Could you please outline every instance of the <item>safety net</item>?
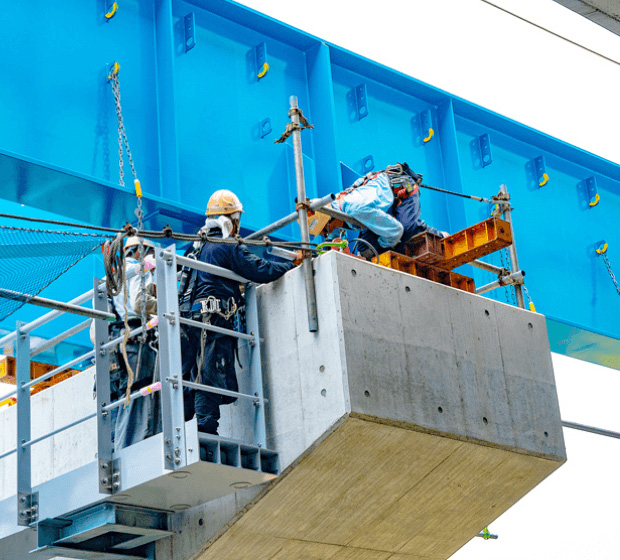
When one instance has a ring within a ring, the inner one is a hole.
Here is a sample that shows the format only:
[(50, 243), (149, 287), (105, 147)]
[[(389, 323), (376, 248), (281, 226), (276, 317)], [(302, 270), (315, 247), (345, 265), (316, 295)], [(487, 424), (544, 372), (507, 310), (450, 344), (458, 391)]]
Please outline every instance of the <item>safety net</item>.
[(60, 231), (0, 226), (0, 321), (16, 311), (64, 273), (105, 242), (110, 237), (97, 233), (84, 233), (76, 231)]

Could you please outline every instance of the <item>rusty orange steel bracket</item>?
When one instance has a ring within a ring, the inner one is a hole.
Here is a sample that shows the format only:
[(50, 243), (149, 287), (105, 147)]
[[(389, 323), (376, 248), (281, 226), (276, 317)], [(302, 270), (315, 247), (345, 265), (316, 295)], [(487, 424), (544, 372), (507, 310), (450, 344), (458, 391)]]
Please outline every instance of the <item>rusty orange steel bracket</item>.
[(435, 265), (449, 270), (504, 248), (512, 244), (512, 236), (510, 223), (498, 218), (491, 218), (451, 235), (443, 240), (444, 254), (444, 261)]
[(386, 267), (420, 277), (471, 293), (475, 293), (475, 285), (473, 279), (426, 263), (419, 262), (417, 259), (400, 254), (393, 251), (389, 251), (371, 259), (372, 262)]

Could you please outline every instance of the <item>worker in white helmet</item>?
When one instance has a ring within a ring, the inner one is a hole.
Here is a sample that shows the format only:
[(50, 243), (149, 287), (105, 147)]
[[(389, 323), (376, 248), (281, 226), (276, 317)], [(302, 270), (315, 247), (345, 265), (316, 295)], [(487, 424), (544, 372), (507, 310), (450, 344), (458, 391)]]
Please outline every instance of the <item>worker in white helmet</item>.
[[(156, 290), (152, 270), (146, 270), (144, 274), (144, 300), (141, 289), (142, 281), (139, 273), (140, 259), (140, 249), (144, 247), (145, 259), (154, 263), (153, 257), (155, 246), (151, 241), (134, 236), (127, 239), (124, 248), (127, 283), (127, 298), (123, 288), (119, 294), (113, 297), (111, 307), (118, 319), (112, 323), (110, 330), (110, 338), (117, 338), (128, 325), (129, 329), (135, 329), (141, 325), (141, 310), (143, 300), (147, 319), (157, 314)], [(113, 401), (125, 396), (128, 387), (129, 375), (128, 365), (135, 375), (129, 391), (136, 391), (158, 380), (153, 378), (157, 371), (157, 349), (154, 331), (148, 331), (144, 337), (134, 337), (128, 340), (124, 350), (119, 345), (111, 356), (111, 397)], [(115, 415), (114, 426), (114, 449), (118, 450), (149, 437), (161, 430), (161, 416), (159, 410), (159, 393), (130, 401), (129, 407), (121, 405)]]
[[(183, 377), (199, 383), (233, 391), (238, 391), (234, 359), (237, 343), (237, 338), (182, 325), (181, 339), (183, 362)], [(180, 292), (180, 311), (184, 316), (220, 327), (232, 329), (235, 314), (242, 302), (239, 282), (201, 271), (194, 271), (182, 277)], [(195, 255), (200, 261), (227, 269), (253, 282), (266, 283), (278, 279), (300, 262), (276, 262), (256, 257), (245, 245), (206, 242), (195, 244)], [(207, 218), (203, 230), (210, 238), (226, 239), (239, 233), (240, 223), (243, 207), (238, 197), (230, 190), (218, 190), (209, 199), (206, 212)], [(195, 391), (185, 395), (186, 420), (196, 414), (199, 431), (216, 434), (220, 415), (220, 406), (234, 402), (237, 398), (201, 391)]]

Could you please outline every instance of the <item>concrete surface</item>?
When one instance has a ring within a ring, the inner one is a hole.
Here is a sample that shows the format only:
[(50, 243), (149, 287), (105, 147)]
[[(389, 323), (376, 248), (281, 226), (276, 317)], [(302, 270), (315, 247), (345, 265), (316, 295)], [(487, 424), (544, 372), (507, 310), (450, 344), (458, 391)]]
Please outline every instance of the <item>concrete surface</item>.
[[(308, 333), (303, 281), (299, 270), (288, 273), (283, 280), (260, 288), (261, 324), (265, 342), (262, 349), (269, 408), (269, 446), (280, 451), (283, 475), (257, 495), (249, 495), (233, 504), (212, 504), (183, 514), (185, 538), (162, 543), (161, 560), (178, 558), (223, 559), (359, 558), (378, 559), (410, 558), (436, 560), (449, 557), (566, 460), (544, 317), (535, 314), (334, 253), (315, 261), (320, 332)], [(210, 516), (218, 517), (209, 529), (203, 528)], [(192, 557), (191, 551), (202, 541), (202, 551)]]
[[(320, 332), (309, 333), (302, 274), (298, 268), (258, 290), (263, 363), (268, 412), (268, 447), (279, 451), (282, 475), (270, 483), (237, 491), (172, 516), (174, 537), (157, 543), (157, 560), (250, 558), (257, 559), (325, 558), (383, 560), (413, 559), (445, 560), (566, 460), (544, 317), (530, 312), (331, 252), (314, 261)], [(94, 411), (91, 374), (83, 374), (33, 398), (48, 399), (47, 408), (63, 414), (62, 421), (43, 412), (33, 434), (70, 421), (72, 413)], [(40, 481), (94, 461), (95, 427), (84, 426), (86, 433), (67, 431), (65, 443), (53, 442), (55, 456), (62, 446), (66, 452), (50, 466), (34, 459), (33, 478)], [(221, 435), (249, 440), (253, 406), (242, 403), (223, 407)], [(1, 498), (14, 493), (15, 468), (11, 458), (0, 461)], [(4, 434), (15, 430), (11, 409), (0, 412)], [(246, 390), (246, 371), (238, 370), (241, 390)], [(28, 529), (21, 540), (33, 540)], [(0, 450), (10, 447), (4, 437)], [(9, 544), (0, 540), (0, 552)]]

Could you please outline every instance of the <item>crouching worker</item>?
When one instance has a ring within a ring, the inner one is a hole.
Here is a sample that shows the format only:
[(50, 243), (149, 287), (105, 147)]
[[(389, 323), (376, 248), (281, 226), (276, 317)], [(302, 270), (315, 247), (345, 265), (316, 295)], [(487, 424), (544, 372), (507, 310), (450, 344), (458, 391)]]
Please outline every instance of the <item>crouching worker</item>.
[[(111, 380), (112, 402), (125, 396), (129, 386), (129, 392), (140, 390), (158, 380), (157, 365), (157, 342), (154, 328), (141, 335), (128, 339), (125, 345), (119, 343), (111, 359)], [(116, 451), (153, 435), (161, 430), (161, 418), (158, 392), (131, 401), (127, 407), (124, 403), (117, 408), (114, 433), (114, 447)], [(112, 308), (118, 319), (111, 326), (110, 333), (111, 339), (121, 335), (127, 324), (130, 331), (141, 326), (141, 307), (144, 300), (147, 318), (157, 314), (156, 290), (152, 272), (148, 269), (145, 273), (145, 293), (142, 297), (140, 273), (134, 274), (127, 279), (127, 298), (124, 291), (112, 298)], [(125, 245), (126, 274), (132, 270), (139, 271), (140, 245), (145, 249), (145, 259), (154, 255), (154, 243), (137, 237), (129, 237)]]
[[(238, 392), (238, 385), (235, 368), (237, 338), (185, 325), (181, 325), (181, 348), (183, 364), (183, 379), (222, 389)], [(234, 315), (242, 303), (239, 282), (192, 269), (191, 273), (185, 271), (180, 284), (180, 311), (183, 316), (212, 325), (232, 330), (234, 325)], [(275, 262), (260, 258), (251, 253), (246, 246), (237, 244), (205, 242), (195, 244), (195, 255), (198, 260), (229, 270), (253, 282), (266, 283), (278, 279), (299, 262)], [(210, 198), (207, 206), (205, 226), (200, 230), (212, 238), (225, 239), (238, 234), (243, 207), (237, 196), (229, 190), (218, 190)], [(236, 398), (199, 390), (189, 392), (190, 399), (185, 398), (185, 416), (186, 420), (196, 415), (199, 431), (217, 435), (220, 416), (220, 405), (232, 404)]]
[[(369, 229), (361, 231), (360, 238), (372, 245), (379, 254), (391, 249), (404, 254), (404, 244), (416, 234), (427, 231), (444, 237), (448, 234), (429, 227), (421, 217), (421, 210), (419, 186), (422, 180), (422, 175), (413, 172), (406, 163), (399, 163), (377, 172), (372, 172), (359, 179), (350, 187), (341, 193), (332, 205), (337, 209), (355, 218)], [(364, 249), (361, 254), (368, 259), (375, 253), (370, 249)]]

